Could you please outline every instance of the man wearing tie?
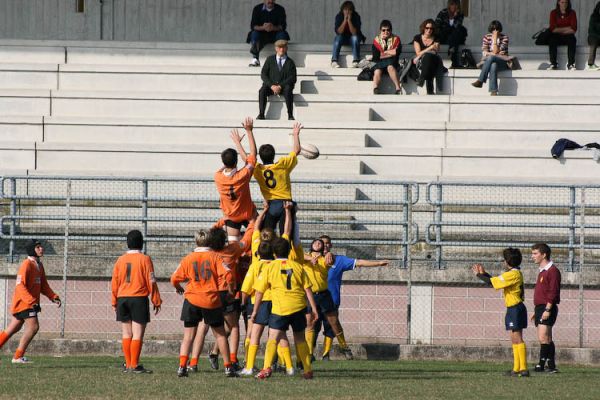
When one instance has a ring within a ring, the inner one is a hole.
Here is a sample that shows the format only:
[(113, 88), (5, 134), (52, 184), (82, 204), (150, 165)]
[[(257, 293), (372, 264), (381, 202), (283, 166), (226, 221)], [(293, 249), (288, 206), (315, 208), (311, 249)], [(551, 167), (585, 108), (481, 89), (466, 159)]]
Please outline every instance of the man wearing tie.
[(293, 91), (297, 78), (296, 66), (293, 60), (287, 56), (287, 40), (279, 40), (275, 42), (275, 48), (276, 54), (268, 57), (265, 62), (261, 72), (261, 77), (263, 84), (259, 92), (259, 114), (256, 119), (265, 119), (265, 113), (267, 101), (267, 97), (271, 95), (283, 95), (285, 100), (288, 114), (288, 120), (294, 120), (293, 113)]

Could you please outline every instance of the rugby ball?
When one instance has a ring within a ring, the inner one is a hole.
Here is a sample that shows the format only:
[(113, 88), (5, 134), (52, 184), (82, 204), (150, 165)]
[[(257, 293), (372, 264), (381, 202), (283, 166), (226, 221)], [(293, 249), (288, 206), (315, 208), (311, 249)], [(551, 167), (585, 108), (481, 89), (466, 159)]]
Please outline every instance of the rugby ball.
[(314, 159), (318, 158), (320, 154), (319, 149), (313, 144), (307, 143), (301, 145), (301, 149), (300, 154), (301, 155), (307, 159)]

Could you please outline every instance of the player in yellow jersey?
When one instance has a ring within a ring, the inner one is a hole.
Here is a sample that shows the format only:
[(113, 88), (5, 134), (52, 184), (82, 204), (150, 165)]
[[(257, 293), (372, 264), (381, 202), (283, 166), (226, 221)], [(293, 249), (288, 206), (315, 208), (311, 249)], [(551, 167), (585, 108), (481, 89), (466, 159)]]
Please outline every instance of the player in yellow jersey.
[[(304, 331), (306, 326), (305, 313), (307, 299), (313, 310), (316, 310), (316, 305), (310, 287), (310, 283), (302, 265), (287, 258), (290, 251), (289, 242), (281, 238), (277, 238), (272, 241), (272, 246), (276, 259), (272, 261), (267, 269), (260, 274), (254, 286), (256, 293), (254, 309), (251, 320), (256, 318), (262, 301), (263, 294), (270, 288), (272, 300), (272, 311), (269, 321), (269, 337), (266, 348), (264, 368), (256, 377), (260, 379), (265, 379), (272, 375), (271, 366), (275, 356), (277, 343), (291, 325), (298, 356), (302, 361), (304, 370), (303, 378), (312, 379), (313, 375), (308, 348), (304, 335)], [(316, 312), (313, 311), (313, 318), (317, 317)]]
[(530, 375), (527, 367), (526, 346), (523, 340), (522, 330), (527, 328), (527, 311), (524, 303), (524, 281), (520, 266), (522, 259), (520, 249), (508, 248), (503, 251), (505, 272), (495, 278), (489, 275), (481, 264), (475, 264), (472, 268), (473, 272), (483, 281), (490, 285), (497, 290), (503, 289), (503, 295), (507, 309), (505, 320), (506, 331), (510, 331), (510, 337), (512, 342), (513, 354), (513, 369), (506, 374), (516, 377), (529, 377)]
[[(297, 164), (297, 156), (301, 150), (299, 135), (302, 128), (300, 122), (293, 125), (293, 147), (291, 152), (286, 156), (279, 158), (275, 163), (275, 148), (270, 144), (265, 144), (259, 147), (259, 153), (262, 163), (256, 164), (254, 171), (254, 176), (260, 187), (261, 192), (264, 198), (269, 204), (268, 212), (264, 222), (264, 227), (274, 229), (278, 226), (280, 233), (283, 232), (284, 224), (284, 210), (283, 206), (284, 202), (293, 200), (292, 194), (290, 174)], [(292, 216), (294, 219), (294, 212)]]
[[(317, 311), (320, 319), (328, 322), (339, 344), (339, 351), (349, 360), (353, 360), (353, 354), (346, 342), (343, 330), (338, 317), (338, 312), (328, 287), (328, 272), (334, 260), (332, 256), (324, 256), (325, 246), (322, 239), (315, 239), (311, 245), (311, 252), (305, 255), (305, 260), (304, 267), (313, 285), (313, 289), (315, 301), (318, 307)], [(314, 324), (308, 324), (306, 335), (306, 340), (310, 343), (309, 348), (312, 353), (315, 335)]]

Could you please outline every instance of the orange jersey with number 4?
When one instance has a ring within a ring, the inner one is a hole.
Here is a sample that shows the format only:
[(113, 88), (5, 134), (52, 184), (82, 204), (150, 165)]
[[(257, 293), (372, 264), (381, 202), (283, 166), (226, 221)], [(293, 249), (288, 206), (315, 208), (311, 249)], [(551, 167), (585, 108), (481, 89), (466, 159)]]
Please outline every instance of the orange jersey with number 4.
[(297, 164), (297, 157), (295, 152), (290, 152), (289, 155), (280, 158), (276, 163), (267, 165), (257, 164), (254, 170), (254, 176), (260, 187), (261, 192), (265, 200), (292, 200), (292, 195), (290, 175)]
[(255, 207), (252, 201), (249, 185), (257, 159), (253, 156), (249, 156), (245, 166), (240, 170), (235, 170), (230, 173), (225, 173), (223, 168), (214, 174), (214, 181), (220, 196), (220, 206), (226, 219), (237, 222), (249, 221), (254, 216)]

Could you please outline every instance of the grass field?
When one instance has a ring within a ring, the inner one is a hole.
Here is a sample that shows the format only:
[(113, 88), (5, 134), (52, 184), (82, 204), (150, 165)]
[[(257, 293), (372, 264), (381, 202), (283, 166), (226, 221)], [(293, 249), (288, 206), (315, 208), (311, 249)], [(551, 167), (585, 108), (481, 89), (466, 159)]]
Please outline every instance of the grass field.
[(600, 368), (563, 366), (559, 375), (533, 374), (531, 378), (517, 378), (503, 377), (502, 372), (510, 368), (509, 364), (429, 361), (346, 361), (316, 362), (315, 367), (315, 380), (305, 381), (299, 375), (292, 377), (276, 374), (267, 381), (258, 381), (253, 378), (226, 378), (221, 369), (217, 372), (209, 370), (207, 361), (203, 358), (200, 372), (187, 378), (176, 378), (177, 358), (145, 357), (143, 361), (145, 366), (154, 370), (153, 374), (136, 375), (122, 373), (118, 368), (119, 359), (112, 357), (35, 357), (32, 365), (11, 365), (9, 357), (3, 355), (0, 364), (0, 399), (26, 398), (73, 399), (85, 398), (142, 399), (150, 398), (213, 399), (376, 399), (600, 399)]

